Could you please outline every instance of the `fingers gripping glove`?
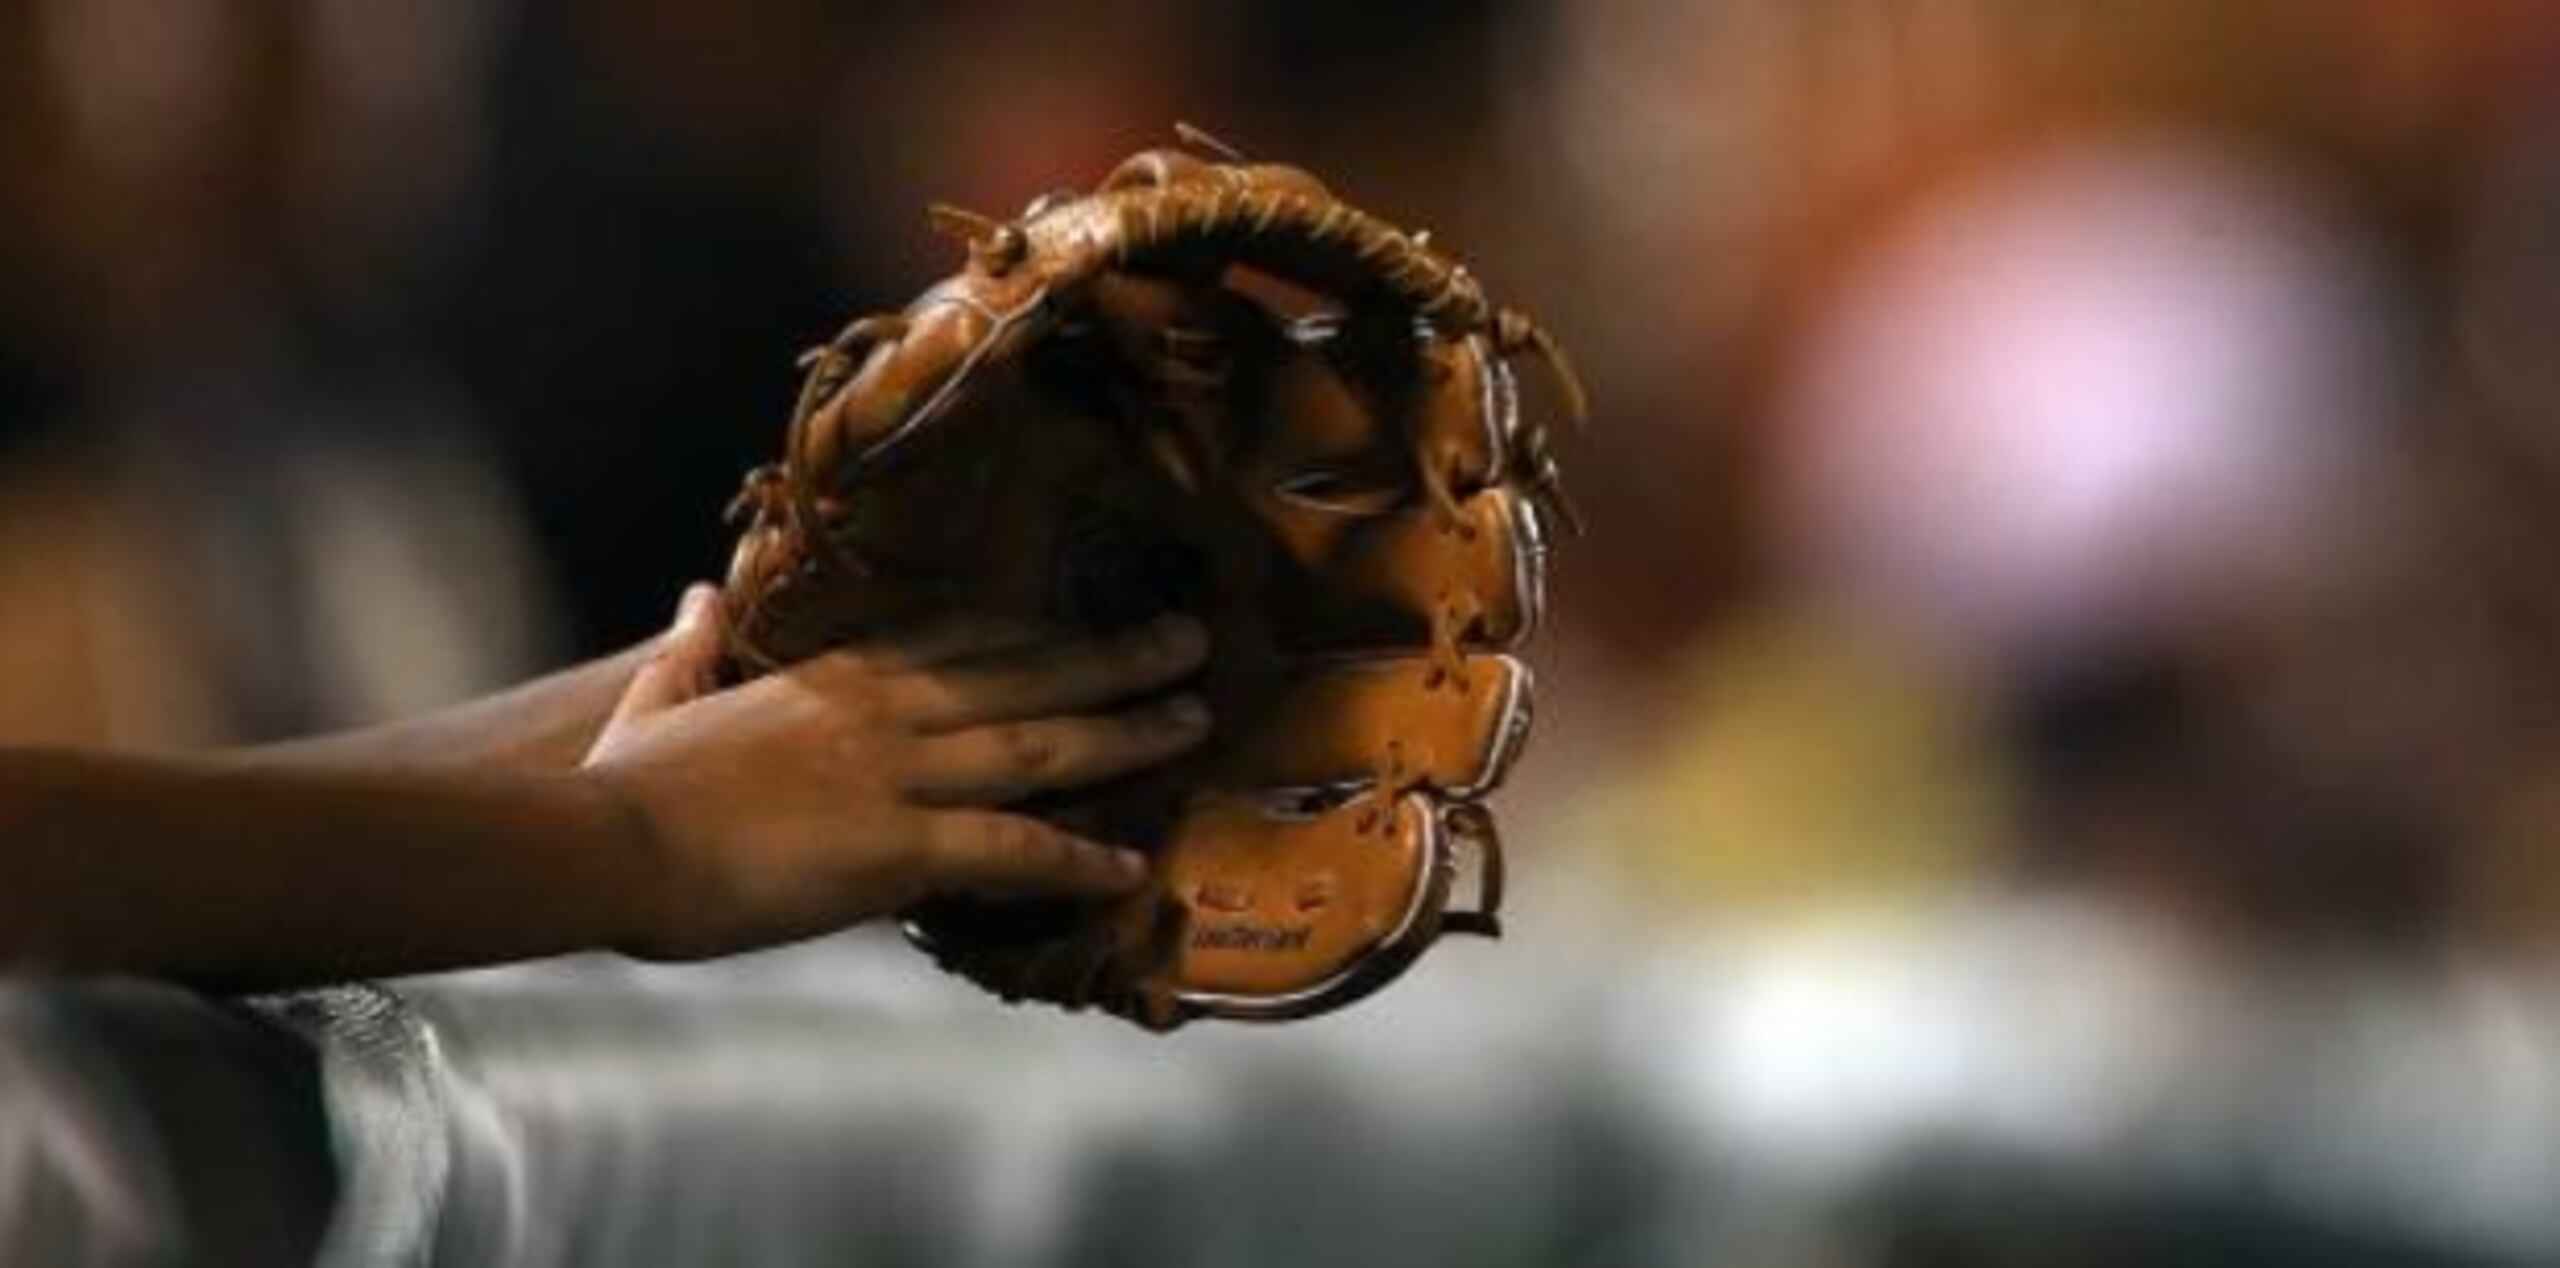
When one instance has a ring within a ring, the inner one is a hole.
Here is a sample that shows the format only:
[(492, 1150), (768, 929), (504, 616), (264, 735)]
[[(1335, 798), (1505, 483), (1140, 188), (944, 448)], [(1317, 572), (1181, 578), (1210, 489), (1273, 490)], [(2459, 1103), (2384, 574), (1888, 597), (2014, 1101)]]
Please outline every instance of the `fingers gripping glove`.
[[(936, 222), (968, 243), (968, 264), (895, 315), (863, 318), (812, 354), (781, 462), (752, 474), (735, 513), (744, 523), (726, 592), (736, 669), (751, 676), (872, 633), (959, 612), (1109, 629), (1180, 609), (1209, 625), (1214, 650), (1197, 686), (1218, 724), (1203, 750), (1159, 771), (1025, 807), (1082, 833), (1148, 850), (1155, 863), (1146, 893), (1105, 905), (931, 900), (909, 914), (908, 932), (942, 964), (1005, 997), (1102, 1008), (1157, 1029), (1199, 1016), (1268, 1020), (1319, 1013), (1359, 997), (1398, 974), (1443, 931), (1495, 933), (1501, 849), (1482, 799), (1501, 782), (1531, 719), (1529, 671), (1511, 655), (1539, 620), (1548, 523), (1569, 518), (1542, 427), (1521, 417), (1511, 360), (1526, 356), (1550, 369), (1567, 411), (1579, 418), (1582, 394), (1542, 328), (1489, 302), (1470, 273), (1403, 230), (1341, 202), (1304, 171), (1253, 162), (1186, 128), (1183, 148), (1135, 155), (1091, 194), (1048, 194), (1007, 223), (937, 207)], [(1462, 859), (1476, 861), (1476, 909), (1450, 910)]]

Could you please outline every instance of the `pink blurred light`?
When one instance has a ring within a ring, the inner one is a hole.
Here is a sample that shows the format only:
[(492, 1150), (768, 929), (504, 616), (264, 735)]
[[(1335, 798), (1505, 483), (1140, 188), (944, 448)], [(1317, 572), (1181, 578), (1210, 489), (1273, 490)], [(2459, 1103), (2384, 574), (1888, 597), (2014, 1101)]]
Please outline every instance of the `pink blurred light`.
[(2301, 567), (2361, 432), (2391, 397), (2387, 318), (2373, 260), (2299, 188), (2204, 143), (2145, 140), (2086, 145), (2019, 163), (1930, 204), (1871, 249), (1815, 328), (1779, 400), (1787, 483), (1782, 534), (1804, 579), (1861, 607), (2002, 650), (2074, 645), (2178, 618), (2217, 593)]

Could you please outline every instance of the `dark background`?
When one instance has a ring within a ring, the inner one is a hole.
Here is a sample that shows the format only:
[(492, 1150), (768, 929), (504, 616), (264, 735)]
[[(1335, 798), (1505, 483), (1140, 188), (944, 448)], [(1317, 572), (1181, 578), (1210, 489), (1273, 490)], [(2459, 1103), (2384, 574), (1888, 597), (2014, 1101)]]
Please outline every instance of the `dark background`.
[[(1513, 793), (1528, 933), (1398, 990), (1460, 1012), (1635, 996), (1634, 1022), (1593, 1042), (1649, 1071), (1642, 1117), (1697, 1163), (1627, 1201), (1655, 1212), (1734, 1192), (1763, 1262), (2089, 1262), (2076, 1253), (2327, 1262), (2403, 1253), (2560, 1260), (2560, 1015), (2549, 992), (2560, 883), (2560, 14), (2546, 2), (1936, 0), (1014, 5), (652, 0), (0, 0), (0, 740), (162, 747), (269, 737), (429, 707), (648, 635), (686, 582), (724, 567), (726, 499), (778, 442), (798, 352), (856, 313), (894, 307), (956, 260), (921, 214), (937, 198), (1002, 214), (1194, 123), (1434, 234), (1573, 347), (1598, 408), (1564, 459), (1592, 532), (1561, 549), (1538, 746)], [(1960, 1177), (2035, 1158), (2031, 1238)], [(1617, 1066), (1558, 1056), (1565, 1082)]]

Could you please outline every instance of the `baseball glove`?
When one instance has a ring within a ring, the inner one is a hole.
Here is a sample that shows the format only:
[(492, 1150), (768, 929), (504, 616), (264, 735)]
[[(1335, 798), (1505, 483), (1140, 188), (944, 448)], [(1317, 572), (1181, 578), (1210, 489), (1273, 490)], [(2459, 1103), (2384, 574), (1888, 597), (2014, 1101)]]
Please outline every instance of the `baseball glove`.
[[(1542, 427), (1521, 417), (1510, 359), (1526, 355), (1551, 369), (1563, 407), (1578, 420), (1582, 396), (1556, 345), (1536, 323), (1490, 303), (1471, 274), (1413, 234), (1342, 202), (1303, 170), (1254, 162), (1186, 127), (1181, 146), (1127, 159), (1092, 194), (1051, 193), (1008, 222), (936, 207), (936, 224), (967, 242), (968, 264), (893, 316), (864, 317), (811, 354), (781, 461), (752, 474), (733, 514), (744, 523), (726, 590), (735, 669), (750, 676), (887, 628), (958, 611), (1101, 629), (1180, 609), (1208, 625), (1214, 650), (1197, 686), (1218, 722), (1209, 745), (1160, 771), (1027, 808), (1090, 836), (1148, 850), (1154, 879), (1141, 896), (1103, 905), (932, 900), (908, 914), (908, 933), (944, 965), (1004, 997), (1101, 1008), (1159, 1030), (1198, 1016), (1267, 1020), (1321, 1013), (1393, 978), (1442, 932), (1496, 933), (1501, 848), (1482, 799), (1501, 782), (1529, 726), (1530, 674), (1512, 655), (1539, 618), (1548, 522), (1571, 522)], [(1476, 878), (1473, 908), (1453, 911), (1452, 889), (1467, 858)]]

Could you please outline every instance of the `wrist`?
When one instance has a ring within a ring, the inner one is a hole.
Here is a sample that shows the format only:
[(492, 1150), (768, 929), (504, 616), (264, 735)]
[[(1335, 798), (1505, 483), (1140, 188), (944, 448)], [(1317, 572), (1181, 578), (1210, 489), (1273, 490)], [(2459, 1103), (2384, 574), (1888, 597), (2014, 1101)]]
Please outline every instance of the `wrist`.
[(672, 917), (684, 886), (673, 879), (672, 855), (665, 833), (644, 796), (613, 772), (590, 766), (574, 772), (570, 778), (580, 790), (603, 842), (609, 873), (600, 889), (608, 912), (604, 924), (604, 950), (644, 959), (671, 959), (678, 922)]

